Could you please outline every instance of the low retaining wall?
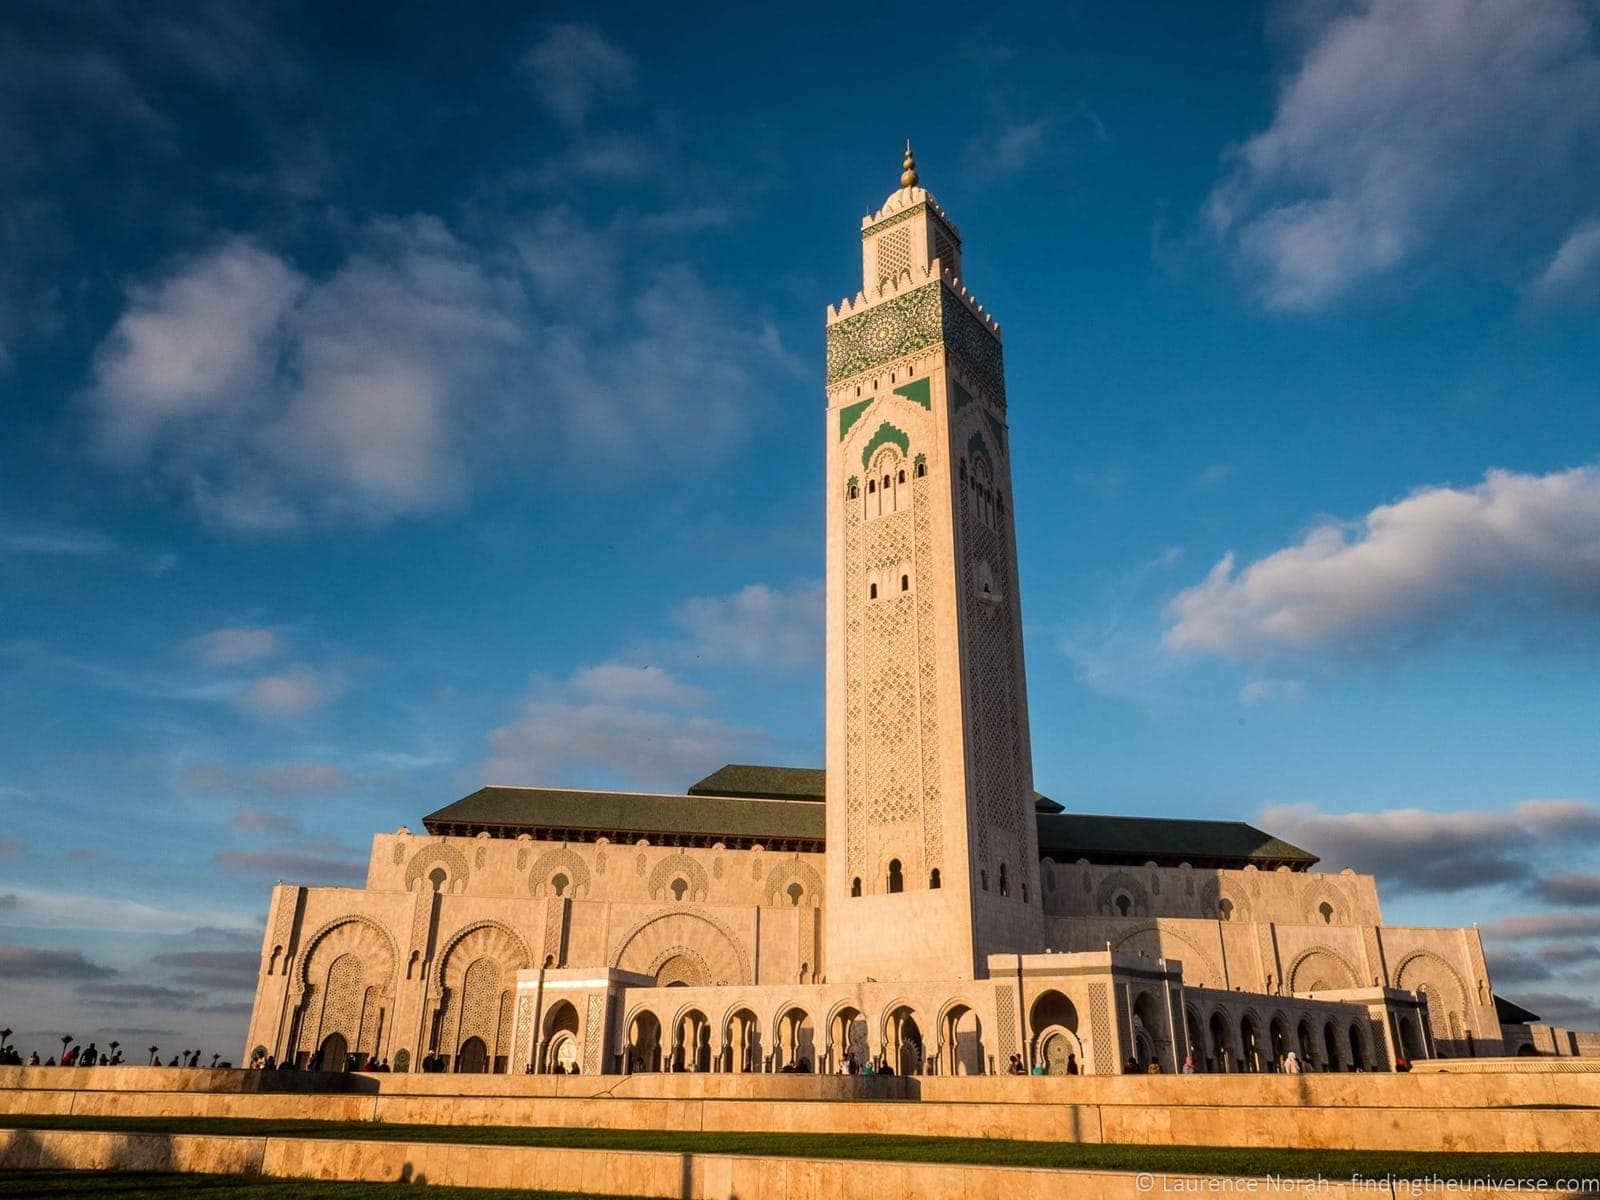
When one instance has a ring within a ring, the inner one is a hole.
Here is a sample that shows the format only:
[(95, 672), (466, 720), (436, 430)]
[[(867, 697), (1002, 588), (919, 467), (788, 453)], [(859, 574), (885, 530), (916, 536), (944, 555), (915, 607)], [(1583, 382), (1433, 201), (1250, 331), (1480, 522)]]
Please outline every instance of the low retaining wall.
[[(1112, 1172), (547, 1148), (428, 1145), (310, 1139), (116, 1134), (0, 1130), (0, 1171), (60, 1168), (105, 1171), (151, 1170), (249, 1174), (329, 1180), (398, 1181), (469, 1187), (517, 1187), (683, 1200), (912, 1200), (1126, 1200), (1164, 1194), (1198, 1195), (1213, 1192), (1279, 1194), (1304, 1191), (1338, 1200), (1395, 1196), (1395, 1190), (1329, 1180), (1294, 1184), (1269, 1178), (1220, 1181), (1210, 1176), (1170, 1176)], [(1493, 1200), (1522, 1194), (1494, 1189), (1405, 1184), (1399, 1192), (1408, 1197), (1469, 1196), (1476, 1200)]]

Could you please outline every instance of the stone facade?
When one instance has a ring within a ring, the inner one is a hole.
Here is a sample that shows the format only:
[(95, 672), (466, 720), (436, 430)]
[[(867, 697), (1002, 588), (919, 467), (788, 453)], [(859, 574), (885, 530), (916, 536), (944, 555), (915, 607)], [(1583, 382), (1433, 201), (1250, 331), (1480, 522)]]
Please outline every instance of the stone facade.
[(1003, 1072), (1014, 1058), (1051, 1072), (1118, 1073), (1130, 1059), (1176, 1072), (1191, 1055), (1200, 1071), (1271, 1071), (1293, 1050), (1308, 1069), (1389, 1069), (1396, 1059), (1501, 1053), (1501, 1033), (1477, 931), (1385, 927), (1372, 877), (1308, 872), (1314, 857), (1240, 826), (1272, 849), (1224, 848), (1197, 822), (1150, 822), (1165, 844), (1101, 844), (1080, 854), (1042, 823), (1057, 807), (1033, 793), (1001, 329), (961, 283), (961, 236), (933, 197), (919, 186), (908, 156), (904, 185), (862, 222), (863, 291), (827, 312), (827, 802), (778, 782), (740, 794), (712, 786), (721, 775), (760, 780), (760, 770), (728, 767), (681, 797), (487, 788), (428, 818), (430, 837), (401, 832), (374, 838), (364, 889), (278, 887), (273, 894), (245, 1057), (341, 1064), (352, 1054), (412, 1070), (429, 1054), (458, 1072), (840, 1071), (851, 1058), (922, 1076)]

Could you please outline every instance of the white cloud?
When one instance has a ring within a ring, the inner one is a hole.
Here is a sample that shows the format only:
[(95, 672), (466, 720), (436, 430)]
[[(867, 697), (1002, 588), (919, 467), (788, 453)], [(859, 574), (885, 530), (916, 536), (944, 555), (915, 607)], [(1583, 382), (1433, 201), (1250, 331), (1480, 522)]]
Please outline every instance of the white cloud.
[(338, 679), (327, 673), (318, 671), (305, 664), (296, 663), (275, 674), (255, 679), (233, 697), (234, 706), (251, 715), (268, 719), (295, 717), (314, 711), (338, 694), (340, 687)]
[(1591, 218), (1572, 228), (1551, 260), (1527, 288), (1529, 297), (1540, 304), (1591, 299), (1600, 291), (1600, 218)]
[(7, 894), (15, 900), (4, 907), (4, 920), (7, 925), (26, 928), (69, 929), (133, 933), (183, 933), (193, 928), (198, 919), (220, 926), (246, 926), (256, 919), (256, 914), (219, 910), (197, 910), (194, 906), (164, 907), (150, 905), (124, 897), (105, 896), (88, 893), (12, 886)]
[(697, 597), (685, 601), (674, 615), (674, 622), (686, 632), (687, 640), (676, 652), (703, 664), (793, 668), (819, 665), (822, 659), (823, 592), (820, 584), (810, 580), (784, 590), (754, 583), (730, 595)]
[(361, 781), (349, 771), (333, 764), (317, 762), (292, 762), (254, 766), (242, 766), (213, 763), (193, 763), (185, 768), (180, 777), (181, 786), (191, 791), (221, 795), (288, 797), (299, 795), (351, 791), (361, 786)]
[(1498, 205), (1507, 220), (1526, 217), (1511, 199), (1525, 180), (1549, 189), (1548, 181), (1592, 135), (1600, 108), (1600, 60), (1595, 57), (1589, 11), (1572, 0), (1368, 0), (1354, 5), (1314, 10), (1328, 19), (1299, 22), (1307, 41), (1302, 59), (1281, 83), (1272, 123), (1231, 152), (1231, 168), (1209, 196), (1205, 216), (1212, 233), (1230, 249), (1269, 307), (1290, 310), (1320, 307), (1415, 256), (1453, 214)]
[(1051, 118), (1044, 117), (1036, 119), (1008, 122), (968, 141), (965, 150), (967, 170), (981, 177), (1017, 175), (1035, 164), (1051, 152), (1056, 122)]
[(1489, 921), (1480, 928), (1485, 937), (1509, 941), (1536, 940), (1553, 937), (1600, 937), (1600, 913), (1556, 912), (1506, 916)]
[(1297, 544), (1274, 552), (1238, 571), (1233, 553), (1225, 554), (1202, 583), (1182, 591), (1169, 603), (1163, 645), (1171, 651), (1208, 653), (1250, 662), (1322, 653), (1347, 659), (1396, 652), (1474, 616), (1572, 616), (1600, 612), (1600, 467), (1583, 467), (1540, 476), (1493, 470), (1475, 488), (1423, 488), (1399, 502), (1374, 509), (1360, 522), (1319, 524)]
[(1196, 475), (1193, 481), (1196, 486), (1202, 488), (1212, 488), (1219, 487), (1228, 481), (1232, 473), (1231, 465), (1218, 463), (1210, 465)]
[(1241, 687), (1239, 695), (1240, 702), (1247, 706), (1253, 706), (1270, 701), (1295, 701), (1301, 699), (1304, 693), (1303, 683), (1295, 680), (1273, 679), (1256, 679), (1249, 681)]
[(631, 89), (636, 73), (634, 58), (606, 38), (601, 29), (589, 24), (564, 23), (551, 25), (540, 40), (525, 53), (521, 65), (542, 102), (565, 123), (575, 126), (583, 124), (592, 106), (609, 96)]
[(700, 711), (704, 696), (657, 667), (635, 668), (605, 665), (581, 670), (564, 682), (538, 681), (514, 721), (493, 731), (489, 737), (492, 756), (482, 769), (483, 778), (493, 783), (541, 785), (583, 783), (613, 778), (634, 787), (677, 790), (713, 766), (758, 755), (768, 739), (760, 730), (732, 725)]
[(1552, 852), (1568, 853), (1573, 844), (1588, 844), (1600, 836), (1600, 806), (1586, 801), (1532, 799), (1505, 808), (1435, 812), (1412, 808), (1328, 814), (1309, 804), (1270, 807), (1261, 813), (1260, 826), (1320, 856), (1327, 867), (1352, 866), (1404, 891), (1451, 892), (1487, 885), (1512, 883), (1530, 889), (1539, 874), (1539, 864)]
[(139, 287), (97, 355), (89, 401), (99, 446), (106, 457), (131, 469), (152, 466), (215, 524), (257, 531), (290, 528), (312, 520), (374, 522), (436, 511), (464, 499), (481, 471), (532, 456), (667, 468), (683, 456), (715, 454), (745, 430), (759, 374), (797, 370), (792, 356), (759, 325), (739, 326), (691, 268), (667, 265), (646, 274), (627, 305), (615, 293), (606, 237), (632, 238), (637, 228), (590, 229), (559, 208), (536, 220), (504, 246), (470, 248), (432, 217), (374, 222), (362, 232), (358, 248), (324, 279), (312, 279), (248, 241), (231, 237), (208, 254), (180, 261), (162, 283)]
[(0, 555), (83, 558), (104, 556), (116, 550), (115, 544), (103, 535), (90, 531), (34, 529), (0, 531)]
[(282, 653), (285, 648), (284, 640), (276, 631), (264, 628), (242, 627), (224, 627), (190, 638), (182, 647), (185, 653), (212, 667), (231, 667), (250, 663)]

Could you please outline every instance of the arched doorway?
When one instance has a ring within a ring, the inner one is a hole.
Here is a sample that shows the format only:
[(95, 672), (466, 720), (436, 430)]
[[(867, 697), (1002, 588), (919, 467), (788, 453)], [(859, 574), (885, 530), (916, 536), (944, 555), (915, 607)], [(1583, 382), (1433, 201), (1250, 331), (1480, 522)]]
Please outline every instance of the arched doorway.
[[(542, 1071), (546, 1073), (571, 1073), (570, 1067), (575, 1065), (579, 1020), (577, 1010), (571, 1002), (563, 1000), (553, 1004), (544, 1019), (544, 1047)], [(569, 1047), (567, 1059), (563, 1060), (559, 1055), (563, 1047)]]
[(456, 1069), (457, 1073), (486, 1073), (488, 1068), (487, 1046), (482, 1038), (475, 1035), (468, 1038), (461, 1044), (457, 1058)]
[(1349, 1062), (1352, 1070), (1367, 1070), (1368, 1066), (1359, 1029), (1353, 1022), (1348, 1029), (1349, 1055)]
[(689, 1009), (679, 1016), (674, 1029), (672, 1059), (672, 1070), (702, 1073), (707, 1072), (711, 1069), (710, 1025), (705, 1015), (696, 1009)]
[(985, 1049), (983, 1043), (981, 1023), (975, 1010), (963, 1003), (955, 1003), (943, 1013), (940, 1031), (940, 1072), (949, 1075), (980, 1075), (985, 1073)]
[(1250, 1073), (1259, 1073), (1262, 1069), (1260, 1032), (1256, 1017), (1250, 1013), (1245, 1013), (1240, 1020), (1240, 1055), (1243, 1071)]
[(835, 1071), (847, 1069), (852, 1059), (858, 1070), (870, 1060), (868, 1025), (859, 1009), (847, 1006), (836, 1011), (830, 1020), (829, 1043), (831, 1059), (830, 1068)]
[(903, 1076), (920, 1074), (923, 1066), (923, 1038), (913, 1012), (909, 1006), (899, 1005), (889, 1013), (885, 1025), (885, 1057), (896, 1073)]
[(1185, 1007), (1184, 1016), (1188, 1053), (1194, 1060), (1197, 1072), (1206, 1072), (1212, 1069), (1209, 1057), (1206, 1050), (1206, 1042), (1201, 1021), (1195, 1009)]
[(1152, 1062), (1159, 1062), (1164, 1070), (1175, 1070), (1177, 1064), (1171, 1063), (1167, 1048), (1166, 1027), (1161, 1014), (1159, 1001), (1154, 993), (1142, 990), (1135, 998), (1133, 1005), (1133, 1056), (1141, 1069), (1148, 1069)]
[(1280, 1013), (1272, 1018), (1269, 1025), (1269, 1040), (1273, 1063), (1276, 1068), (1280, 1069), (1290, 1049), (1289, 1033), (1286, 1018)]
[(1423, 1049), (1421, 1039), (1416, 1024), (1409, 1015), (1401, 1015), (1398, 1019), (1399, 1031), (1401, 1044), (1404, 1055), (1408, 1061), (1423, 1058)]
[(1310, 1069), (1315, 1066), (1318, 1060), (1315, 1050), (1315, 1041), (1310, 1022), (1306, 1019), (1302, 1019), (1299, 1023), (1297, 1029), (1298, 1050), (1303, 1069)]
[(1060, 1075), (1069, 1074), (1069, 1063), (1084, 1070), (1084, 1055), (1078, 1034), (1079, 1020), (1076, 1008), (1070, 999), (1060, 991), (1050, 989), (1041, 993), (1035, 1000), (1030, 1010), (1030, 1029), (1033, 1064), (1042, 1065), (1048, 1074)]
[(1330, 1020), (1325, 1023), (1323, 1033), (1323, 1039), (1325, 1054), (1325, 1069), (1330, 1072), (1339, 1070), (1341, 1066), (1341, 1058), (1339, 1050), (1339, 1039), (1334, 1023)]
[(1233, 1059), (1233, 1041), (1228, 1020), (1220, 1009), (1213, 1013), (1209, 1023), (1209, 1029), (1216, 1070), (1221, 1073), (1229, 1073), (1238, 1069)]
[(734, 1073), (760, 1072), (762, 1065), (762, 1050), (758, 1018), (748, 1009), (741, 1008), (730, 1015), (724, 1034), (724, 1069)]
[(816, 1069), (815, 1031), (809, 1014), (798, 1008), (790, 1008), (780, 1014), (775, 1024), (775, 1043), (773, 1047), (774, 1068), (808, 1072)]
[(348, 1060), (348, 1041), (342, 1034), (332, 1033), (323, 1040), (318, 1052), (320, 1070), (339, 1072), (344, 1071)]
[(659, 1019), (650, 1011), (642, 1010), (635, 1014), (629, 1025), (627, 1069), (632, 1072), (657, 1072), (661, 1070), (661, 1025)]

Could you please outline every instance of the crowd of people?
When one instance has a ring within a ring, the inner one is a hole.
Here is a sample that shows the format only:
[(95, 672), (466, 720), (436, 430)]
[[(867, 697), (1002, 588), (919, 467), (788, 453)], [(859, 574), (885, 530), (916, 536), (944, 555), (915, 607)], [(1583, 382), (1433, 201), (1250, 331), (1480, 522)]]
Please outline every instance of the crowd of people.
[[(90, 1067), (130, 1065), (124, 1055), (120, 1042), (112, 1040), (103, 1052), (95, 1040), (81, 1046), (70, 1035), (62, 1036), (62, 1050), (59, 1059), (53, 1054), (41, 1061), (38, 1050), (32, 1050), (25, 1060), (18, 1049), (8, 1042), (0, 1046), (0, 1066)], [(201, 1067), (203, 1050), (182, 1050), (164, 1064), (169, 1067)], [(150, 1046), (147, 1066), (162, 1066), (158, 1047)], [(221, 1061), (221, 1054), (212, 1054), (208, 1066), (214, 1068), (231, 1068), (232, 1063)]]

